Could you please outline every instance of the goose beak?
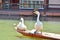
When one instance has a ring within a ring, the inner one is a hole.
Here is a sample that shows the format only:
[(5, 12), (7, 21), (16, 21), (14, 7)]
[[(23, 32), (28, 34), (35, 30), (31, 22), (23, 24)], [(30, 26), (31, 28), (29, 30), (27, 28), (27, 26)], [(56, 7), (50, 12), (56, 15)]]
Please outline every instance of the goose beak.
[(36, 10), (35, 12), (32, 13), (36, 14)]

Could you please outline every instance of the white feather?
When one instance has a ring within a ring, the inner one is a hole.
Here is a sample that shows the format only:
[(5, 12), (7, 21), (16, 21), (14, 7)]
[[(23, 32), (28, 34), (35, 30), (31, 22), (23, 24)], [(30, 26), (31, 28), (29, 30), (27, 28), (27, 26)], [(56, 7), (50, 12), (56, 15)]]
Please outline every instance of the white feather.
[(34, 13), (37, 14), (37, 22), (35, 24), (35, 26), (34, 26), (37, 31), (42, 31), (43, 29), (43, 24), (39, 19), (40, 13), (37, 11)]
[(19, 29), (26, 30), (27, 28), (25, 24), (24, 25), (24, 20), (25, 19), (21, 18), (21, 22), (19, 22), (19, 24), (17, 26)]

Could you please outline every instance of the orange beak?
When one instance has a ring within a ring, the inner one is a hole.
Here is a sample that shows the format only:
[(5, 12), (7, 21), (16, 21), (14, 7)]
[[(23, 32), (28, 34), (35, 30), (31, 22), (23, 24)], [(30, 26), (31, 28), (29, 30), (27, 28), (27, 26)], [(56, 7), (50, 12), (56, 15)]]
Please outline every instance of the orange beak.
[(36, 10), (35, 12), (32, 13), (36, 14)]

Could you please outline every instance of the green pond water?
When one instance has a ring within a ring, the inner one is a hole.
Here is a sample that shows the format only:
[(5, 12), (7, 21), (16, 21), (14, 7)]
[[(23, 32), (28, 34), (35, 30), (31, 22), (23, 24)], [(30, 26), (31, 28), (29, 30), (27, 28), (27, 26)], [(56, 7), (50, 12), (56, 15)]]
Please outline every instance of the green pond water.
[[(51, 40), (49, 39), (44, 39), (38, 38), (28, 37), (24, 36), (16, 31), (14, 28), (15, 26), (12, 24), (16, 23), (17, 25), (19, 21), (17, 20), (0, 20), (0, 40)], [(43, 31), (46, 32), (50, 32), (60, 34), (60, 22), (53, 22), (49, 21), (48, 23), (48, 21), (44, 21), (43, 23), (44, 27)], [(34, 25), (36, 21), (25, 21), (25, 24), (29, 30), (32, 30), (34, 27)]]

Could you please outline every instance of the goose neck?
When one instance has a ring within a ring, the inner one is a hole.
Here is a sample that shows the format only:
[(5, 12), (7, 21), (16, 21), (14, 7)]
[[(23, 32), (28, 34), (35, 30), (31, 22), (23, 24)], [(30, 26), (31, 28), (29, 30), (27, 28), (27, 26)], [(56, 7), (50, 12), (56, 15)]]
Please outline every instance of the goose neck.
[(37, 14), (37, 21), (39, 21), (40, 14)]

